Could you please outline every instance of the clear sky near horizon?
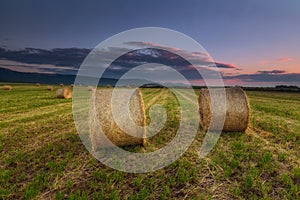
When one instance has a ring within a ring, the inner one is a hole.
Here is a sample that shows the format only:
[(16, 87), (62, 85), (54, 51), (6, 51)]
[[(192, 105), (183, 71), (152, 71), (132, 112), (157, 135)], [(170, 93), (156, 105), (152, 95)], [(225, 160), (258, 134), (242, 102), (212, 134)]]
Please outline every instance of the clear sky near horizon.
[[(254, 74), (260, 71), (271, 74), (300, 74), (300, 41), (299, 37), (300, 29), (300, 0), (248, 0), (244, 1), (236, 0), (213, 0), (207, 1), (195, 0), (181, 1), (177, 0), (153, 1), (126, 1), (122, 0), (92, 1), (82, 1), (60, 0), (48, 1), (28, 0), (24, 1), (10, 0), (2, 0), (0, 4), (0, 22), (1, 26), (0, 41), (2, 48), (23, 48), (30, 47), (46, 49), (75, 47), (82, 48), (92, 48), (110, 36), (129, 29), (141, 27), (160, 27), (169, 28), (183, 33), (193, 38), (205, 48), (215, 61), (231, 64), (242, 70), (233, 73), (244, 74)], [(223, 71), (230, 75), (232, 72)]]

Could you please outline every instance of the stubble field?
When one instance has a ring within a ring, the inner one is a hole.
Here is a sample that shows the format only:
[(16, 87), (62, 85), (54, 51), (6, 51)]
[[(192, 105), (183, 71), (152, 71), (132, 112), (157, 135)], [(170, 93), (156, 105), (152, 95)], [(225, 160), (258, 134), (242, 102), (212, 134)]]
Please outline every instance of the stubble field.
[[(269, 199), (300, 199), (300, 93), (252, 92), (247, 92), (251, 107), (251, 115), (250, 126), (245, 133), (235, 132), (222, 134), (217, 144), (206, 158), (200, 159), (197, 153), (202, 143), (205, 133), (199, 128), (196, 138), (190, 147), (181, 158), (169, 166), (154, 172), (139, 174), (121, 172), (107, 167), (94, 158), (86, 149), (82, 143), (75, 128), (72, 113), (72, 99), (56, 99), (54, 91), (46, 91), (44, 85), (37, 87), (32, 85), (16, 84), (11, 91), (0, 90), (0, 199), (256, 199), (260, 198)], [(154, 137), (149, 140), (145, 147), (137, 147), (146, 151), (161, 148), (175, 136), (180, 115), (177, 100), (168, 89), (142, 89), (145, 105), (147, 109), (154, 104), (161, 104), (167, 109), (168, 119), (162, 131)]]

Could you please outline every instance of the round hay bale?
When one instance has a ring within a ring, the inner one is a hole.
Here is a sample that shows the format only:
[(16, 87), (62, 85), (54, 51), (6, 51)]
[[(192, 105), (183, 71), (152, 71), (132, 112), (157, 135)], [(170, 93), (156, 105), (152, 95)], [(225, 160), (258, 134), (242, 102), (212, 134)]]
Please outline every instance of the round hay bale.
[(40, 87), (41, 84), (40, 83), (36, 83), (36, 86), (39, 87)]
[[(225, 88), (226, 96), (226, 118), (224, 124), (223, 131), (239, 131), (243, 132), (247, 129), (250, 116), (250, 108), (248, 99), (245, 92), (239, 87), (234, 87), (230, 88)], [(200, 89), (199, 103), (200, 123), (204, 129), (208, 129), (210, 125), (212, 113), (211, 109), (211, 105), (209, 91), (208, 89)], [(220, 90), (220, 88), (213, 88), (209, 90)]]
[(92, 86), (88, 86), (88, 91), (92, 91), (93, 89), (93, 87)]
[(54, 87), (52, 86), (47, 86), (46, 89), (50, 91), (53, 91), (54, 89)]
[[(139, 145), (144, 145), (146, 141), (145, 137), (146, 133), (146, 122), (144, 106), (143, 100), (139, 89), (134, 90), (124, 89), (117, 89), (118, 97), (114, 104), (116, 104), (114, 110), (120, 110), (120, 113), (118, 113), (118, 122), (113, 118), (114, 116), (112, 106), (112, 98), (114, 89), (103, 88), (94, 91), (94, 93), (91, 97), (90, 124), (91, 132), (91, 136), (92, 150), (95, 151), (98, 149), (112, 147), (107, 141), (107, 139), (111, 141), (114, 145), (118, 146)], [(129, 111), (130, 117), (126, 116), (122, 111), (125, 107), (128, 102), (127, 100), (130, 94), (132, 95), (129, 101)], [(126, 126), (126, 133), (122, 127), (123, 127)], [(130, 126), (133, 122), (136, 126)]]
[(74, 86), (74, 84), (71, 84), (72, 89)]
[(64, 84), (59, 84), (60, 87), (64, 87)]
[(65, 87), (66, 88), (61, 88), (56, 91), (56, 94), (57, 98), (63, 98), (67, 99), (72, 98), (72, 92), (69, 88)]
[(3, 90), (12, 90), (12, 86), (8, 85), (4, 85), (3, 88)]

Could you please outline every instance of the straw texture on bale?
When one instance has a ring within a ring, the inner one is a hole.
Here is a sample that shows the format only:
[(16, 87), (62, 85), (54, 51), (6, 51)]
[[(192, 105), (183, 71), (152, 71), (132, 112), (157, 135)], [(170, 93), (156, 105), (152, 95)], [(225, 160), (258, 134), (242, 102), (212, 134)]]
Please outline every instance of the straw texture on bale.
[(66, 88), (61, 88), (56, 91), (56, 94), (57, 98), (63, 98), (67, 99), (72, 98), (72, 92), (69, 88), (65, 87)]
[[(247, 129), (250, 116), (250, 108), (248, 99), (245, 92), (239, 87), (234, 87), (230, 88), (225, 88), (226, 96), (226, 116), (224, 124), (223, 131), (239, 131), (243, 132)], [(199, 103), (200, 123), (204, 129), (208, 129), (210, 125), (212, 113), (211, 108), (211, 103), (209, 91), (208, 89), (200, 89)], [(209, 90), (220, 90), (220, 88), (213, 88)]]
[(50, 91), (53, 91), (54, 89), (54, 87), (52, 86), (47, 86), (46, 89)]
[[(108, 148), (113, 146), (106, 142), (106, 138), (111, 141), (114, 145), (118, 146), (139, 145), (144, 145), (146, 141), (144, 137), (145, 137), (146, 133), (145, 124), (146, 123), (144, 106), (143, 101), (140, 90), (136, 89), (132, 95), (129, 102), (129, 112), (132, 119), (127, 118), (122, 116), (121, 121), (121, 125), (116, 123), (113, 117), (112, 104), (112, 100), (111, 100), (114, 89), (103, 88), (94, 91), (94, 93), (91, 98), (90, 122), (92, 150), (97, 152), (97, 149)], [(118, 89), (118, 97), (117, 101), (118, 103), (117, 108), (124, 107), (127, 102), (126, 97), (128, 94), (129, 89)], [(128, 133), (130, 130), (130, 135), (124, 132), (118, 125), (123, 126), (125, 125)], [(129, 121), (133, 122), (141, 128), (134, 127), (130, 127)], [(105, 135), (101, 134), (101, 130)], [(122, 114), (120, 112), (120, 117)], [(100, 131), (99, 125), (101, 129)]]
[(4, 85), (3, 88), (3, 90), (12, 90), (12, 86), (8, 85)]

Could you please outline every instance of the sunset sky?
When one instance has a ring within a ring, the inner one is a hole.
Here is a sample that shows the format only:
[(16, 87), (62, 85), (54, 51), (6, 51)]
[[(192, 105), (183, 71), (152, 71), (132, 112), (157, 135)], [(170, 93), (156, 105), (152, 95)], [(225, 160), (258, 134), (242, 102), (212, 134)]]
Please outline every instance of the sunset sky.
[[(300, 85), (300, 0), (248, 0), (244, 1), (236, 0), (216, 0), (204, 1), (198, 0), (180, 1), (173, 0), (157, 1), (126, 1), (122, 0), (92, 1), (76, 1), (58, 0), (50, 1), (28, 0), (24, 1), (10, 0), (2, 0), (0, 4), (0, 21), (1, 25), (0, 36), (0, 67), (23, 72), (37, 72), (41, 73), (50, 72), (54, 69), (55, 73), (72, 71), (74, 62), (68, 63), (47, 62), (43, 63), (30, 58), (19, 59), (10, 54), (25, 55), (20, 50), (25, 48), (44, 49), (55, 55), (51, 49), (56, 48), (68, 48), (75, 47), (81, 49), (86, 53), (102, 41), (115, 34), (129, 29), (141, 27), (160, 27), (169, 28), (186, 34), (201, 44), (215, 61), (233, 67), (219, 67), (228, 84), (233, 84), (267, 86), (279, 84)], [(80, 64), (80, 59), (76, 61), (76, 65)], [(250, 77), (252, 81), (244, 82)]]

